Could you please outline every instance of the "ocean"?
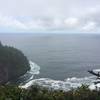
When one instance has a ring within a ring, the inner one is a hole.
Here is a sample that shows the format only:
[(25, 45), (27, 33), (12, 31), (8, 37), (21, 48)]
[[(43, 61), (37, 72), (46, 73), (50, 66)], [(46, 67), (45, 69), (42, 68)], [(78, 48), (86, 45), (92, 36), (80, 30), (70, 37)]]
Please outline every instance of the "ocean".
[[(26, 82), (28, 83), (31, 80), (32, 83), (36, 82), (45, 86), (49, 86), (53, 87), (58, 88), (60, 87), (65, 89), (66, 86), (68, 90), (70, 88), (68, 87), (73, 87), (77, 86), (75, 85), (76, 83), (79, 87), (80, 84), (77, 84), (83, 82), (88, 83), (93, 82), (94, 77), (90, 75), (87, 71), (89, 70), (96, 69), (100, 69), (100, 35), (98, 34), (32, 34), (28, 33), (26, 34), (22, 33), (20, 34), (18, 33), (12, 34), (8, 33), (10, 34), (0, 34), (0, 41), (5, 45), (13, 46), (19, 49), (26, 55), (29, 60), (30, 61), (35, 63), (32, 65), (36, 67), (32, 68), (37, 72), (38, 71), (38, 73), (35, 73), (33, 70), (33, 74), (31, 71), (31, 75), (34, 74), (34, 77), (30, 77), (30, 80)], [(37, 67), (35, 66), (38, 66), (38, 70)], [(73, 86), (72, 84), (73, 82)]]

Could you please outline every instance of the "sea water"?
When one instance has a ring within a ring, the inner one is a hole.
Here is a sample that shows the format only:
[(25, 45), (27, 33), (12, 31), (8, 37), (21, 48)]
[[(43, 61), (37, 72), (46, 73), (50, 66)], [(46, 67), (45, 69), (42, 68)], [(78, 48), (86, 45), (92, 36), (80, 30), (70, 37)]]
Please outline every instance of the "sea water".
[[(30, 63), (31, 69), (30, 74), (26, 72), (27, 76), (29, 75), (28, 79), (23, 81), (26, 81), (26, 87), (30, 85), (30, 84), (37, 83), (40, 85), (48, 86), (52, 88), (58, 89), (59, 88), (67, 90), (73, 87), (76, 87), (81, 85), (82, 84), (89, 84), (95, 81), (95, 77), (90, 75), (87, 71), (89, 70), (96, 69), (100, 69), (100, 35), (94, 34), (49, 34), (21, 34), (17, 33), (19, 34), (0, 34), (0, 40), (1, 40), (3, 44), (13, 46), (21, 50), (27, 57), (31, 62)], [(33, 69), (32, 67), (33, 65)]]

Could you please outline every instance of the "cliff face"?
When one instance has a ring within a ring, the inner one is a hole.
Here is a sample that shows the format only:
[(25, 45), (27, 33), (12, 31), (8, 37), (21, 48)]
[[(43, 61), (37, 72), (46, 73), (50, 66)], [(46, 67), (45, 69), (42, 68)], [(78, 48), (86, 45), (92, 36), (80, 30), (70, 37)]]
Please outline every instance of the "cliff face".
[(8, 69), (3, 66), (5, 65), (0, 64), (0, 83), (5, 83), (8, 79)]
[(27, 59), (22, 52), (17, 49), (12, 47), (4, 46), (0, 43), (0, 84), (3, 83), (7, 82), (7, 81), (15, 79), (19, 77), (25, 73), (26, 73), (26, 71), (30, 69), (29, 63)]

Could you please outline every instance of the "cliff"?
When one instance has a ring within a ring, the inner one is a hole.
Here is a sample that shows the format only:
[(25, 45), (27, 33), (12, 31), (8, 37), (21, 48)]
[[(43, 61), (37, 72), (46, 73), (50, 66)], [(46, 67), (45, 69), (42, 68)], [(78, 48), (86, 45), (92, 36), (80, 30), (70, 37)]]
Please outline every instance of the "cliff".
[(26, 73), (26, 71), (30, 69), (29, 63), (26, 57), (27, 56), (23, 56), (25, 55), (19, 50), (15, 48), (7, 46), (3, 46), (0, 42), (0, 84), (7, 82), (7, 81), (15, 79)]

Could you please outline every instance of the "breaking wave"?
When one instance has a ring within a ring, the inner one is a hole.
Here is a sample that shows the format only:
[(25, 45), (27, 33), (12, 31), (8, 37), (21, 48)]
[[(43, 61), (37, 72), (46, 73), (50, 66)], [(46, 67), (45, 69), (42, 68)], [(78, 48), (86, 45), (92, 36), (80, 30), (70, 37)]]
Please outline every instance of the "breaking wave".
[[(100, 84), (94, 85), (96, 84), (92, 84), (97, 81), (95, 76), (86, 77), (82, 78), (75, 78), (77, 77), (68, 78), (63, 81), (59, 80), (55, 80), (48, 78), (44, 78), (34, 79), (34, 75), (38, 75), (40, 72), (40, 67), (36, 64), (31, 61), (30, 62), (30, 67), (31, 67), (30, 71), (29, 71), (23, 76), (21, 77), (25, 77), (29, 76), (29, 78), (24, 81), (24, 84), (23, 81), (21, 85), (20, 83), (20, 87), (23, 88), (27, 88), (35, 84), (37, 84), (41, 86), (46, 87), (50, 89), (52, 89), (59, 90), (57, 89), (67, 91), (73, 88), (75, 88), (79, 87), (83, 84), (89, 85), (90, 90), (91, 89), (95, 89), (97, 87), (95, 86), (100, 87)], [(97, 71), (96, 69), (95, 71)]]
[(28, 71), (22, 76), (18, 79), (17, 83), (20, 83), (21, 85), (26, 83), (29, 82), (34, 79), (34, 76), (39, 74), (40, 72), (40, 66), (39, 66), (35, 63), (31, 61), (29, 61), (30, 66), (30, 70)]

